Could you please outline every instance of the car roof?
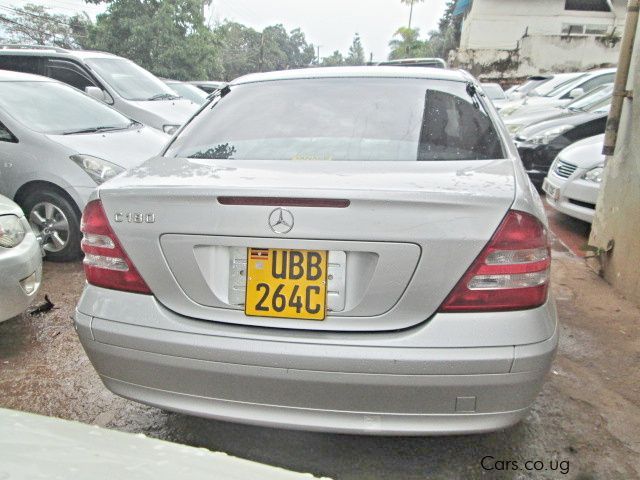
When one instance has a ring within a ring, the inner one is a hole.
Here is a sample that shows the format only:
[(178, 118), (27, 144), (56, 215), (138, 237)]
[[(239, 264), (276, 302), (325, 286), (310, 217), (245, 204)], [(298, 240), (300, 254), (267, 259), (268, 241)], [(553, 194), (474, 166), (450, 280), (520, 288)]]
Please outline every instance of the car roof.
[(57, 81), (50, 78), (32, 74), (12, 71), (4, 70), (0, 70), (0, 82), (5, 82), (12, 81), (10, 82), (21, 81), (27, 81), (34, 82), (32, 81), (47, 82), (55, 82)]
[(421, 67), (369, 66), (363, 67), (332, 67), (299, 69), (250, 74), (237, 78), (229, 84), (236, 85), (248, 83), (282, 80), (307, 79), (330, 78), (415, 78), (464, 82), (472, 81), (473, 79), (468, 73), (461, 70), (451, 70), (439, 68)]
[(121, 58), (115, 55), (105, 52), (89, 50), (70, 50), (57, 47), (18, 45), (0, 45), (0, 55), (38, 56), (85, 59), (88, 58)]

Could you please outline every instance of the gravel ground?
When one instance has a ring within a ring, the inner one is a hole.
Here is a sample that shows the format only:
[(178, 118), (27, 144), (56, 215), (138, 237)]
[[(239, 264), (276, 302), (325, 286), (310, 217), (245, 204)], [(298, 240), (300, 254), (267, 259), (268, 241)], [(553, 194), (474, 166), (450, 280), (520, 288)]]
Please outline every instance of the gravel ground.
[[(61, 264), (45, 263), (45, 282), (40, 297), (47, 293), (56, 306), (50, 312), (34, 316), (26, 314), (0, 324), (0, 406), (69, 419), (201, 447), (299, 471), (341, 479), (398, 478), (404, 479), (551, 478), (622, 480), (640, 479), (640, 310), (617, 294), (579, 259), (557, 242), (554, 248), (553, 280), (561, 321), (561, 340), (559, 353), (548, 381), (526, 420), (513, 428), (496, 433), (472, 436), (407, 438), (354, 436), (298, 432), (231, 424), (169, 413), (116, 397), (105, 389), (82, 349), (73, 328), (71, 317), (84, 280), (81, 263)], [(525, 461), (541, 461), (527, 466), (543, 468), (539, 471), (525, 469)], [(485, 456), (485, 466), (494, 470), (484, 470), (480, 464)]]

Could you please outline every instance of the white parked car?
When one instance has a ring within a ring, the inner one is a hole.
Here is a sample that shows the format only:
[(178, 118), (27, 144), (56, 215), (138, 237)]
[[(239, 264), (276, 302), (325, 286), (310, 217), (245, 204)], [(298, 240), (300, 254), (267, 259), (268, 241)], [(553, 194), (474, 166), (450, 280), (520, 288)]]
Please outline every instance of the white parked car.
[(586, 93), (602, 85), (614, 82), (616, 69), (614, 68), (596, 70), (581, 74), (577, 77), (572, 77), (557, 86), (547, 93), (533, 96), (529, 95), (520, 100), (504, 105), (500, 112), (502, 117), (507, 117), (511, 115), (521, 115), (533, 110), (538, 110), (541, 106), (551, 108), (565, 105), (582, 96)]
[(172, 134), (193, 115), (200, 105), (181, 97), (163, 82), (148, 71), (129, 60), (112, 54), (94, 51), (70, 50), (54, 47), (24, 46), (16, 45), (0, 47), (0, 69), (9, 70), (46, 76), (70, 85), (112, 106), (124, 115), (141, 123), (168, 133)]
[(504, 104), (508, 102), (507, 96), (501, 85), (497, 83), (482, 83), (481, 86), (487, 96), (491, 101), (496, 109), (500, 110)]
[(604, 134), (579, 141), (561, 151), (552, 165), (548, 175), (543, 184), (543, 189), (546, 194), (546, 200), (548, 204), (557, 210), (572, 217), (591, 223), (595, 213), (595, 208), (602, 180), (605, 156), (602, 154)]
[(0, 322), (13, 317), (23, 312), (34, 299), (40, 286), (42, 277), (42, 255), (38, 241), (22, 211), (19, 206), (4, 196), (0, 195)]
[(159, 152), (169, 139), (168, 135), (127, 118), (115, 110), (66, 84), (44, 77), (0, 70), (0, 193), (12, 199), (22, 207), (34, 229), (41, 238), (48, 259), (64, 261), (76, 258), (80, 255), (80, 214), (95, 187), (129, 167), (135, 166)]
[(514, 145), (476, 80), (466, 72), (442, 69), (374, 66), (291, 70), (250, 75), (230, 82), (177, 134), (162, 155), (99, 186), (83, 213), (86, 286), (76, 310), (75, 324), (81, 342), (107, 388), (127, 398), (184, 413), (267, 426), (368, 434), (457, 434), (494, 430), (510, 426), (525, 417), (550, 367), (558, 341), (556, 309), (549, 287), (550, 252), (543, 204), (527, 178)]

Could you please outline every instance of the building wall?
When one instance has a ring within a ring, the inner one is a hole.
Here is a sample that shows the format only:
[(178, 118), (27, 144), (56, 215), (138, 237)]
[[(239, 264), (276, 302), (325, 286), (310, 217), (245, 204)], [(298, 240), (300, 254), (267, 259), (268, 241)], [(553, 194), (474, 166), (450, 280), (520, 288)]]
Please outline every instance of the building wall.
[(607, 25), (611, 30), (615, 25), (620, 34), (624, 25), (626, 6), (626, 0), (612, 0), (614, 12), (588, 12), (564, 10), (565, 0), (474, 0), (472, 7), (463, 22), (461, 36), (460, 50), (486, 49), (511, 50), (517, 48), (519, 40), (526, 34), (535, 36), (554, 35), (561, 35), (563, 24)]
[(603, 277), (626, 297), (640, 304), (640, 32), (638, 32), (634, 48), (634, 56), (630, 71), (635, 78), (631, 79), (626, 88), (633, 89), (635, 96), (634, 100), (626, 99), (619, 127), (618, 142), (615, 155), (608, 160), (605, 175), (598, 202), (590, 240), (591, 245), (607, 252), (600, 255)]
[(541, 73), (555, 73), (585, 70), (617, 64), (619, 53), (619, 44), (607, 43), (596, 37), (590, 36), (573, 36), (569, 37), (555, 36), (528, 36), (521, 40), (518, 48), (513, 50), (475, 49), (459, 50), (448, 60), (452, 66), (465, 69), (481, 79), (518, 79)]

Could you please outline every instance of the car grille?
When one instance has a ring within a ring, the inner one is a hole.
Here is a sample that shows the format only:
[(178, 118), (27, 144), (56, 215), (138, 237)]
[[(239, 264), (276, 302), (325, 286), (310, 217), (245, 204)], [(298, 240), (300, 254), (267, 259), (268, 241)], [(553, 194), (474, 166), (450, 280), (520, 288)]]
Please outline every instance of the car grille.
[(568, 178), (574, 173), (577, 168), (577, 166), (564, 161), (558, 159), (554, 167), (554, 172), (559, 176), (563, 178)]

